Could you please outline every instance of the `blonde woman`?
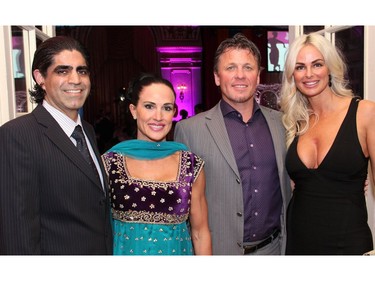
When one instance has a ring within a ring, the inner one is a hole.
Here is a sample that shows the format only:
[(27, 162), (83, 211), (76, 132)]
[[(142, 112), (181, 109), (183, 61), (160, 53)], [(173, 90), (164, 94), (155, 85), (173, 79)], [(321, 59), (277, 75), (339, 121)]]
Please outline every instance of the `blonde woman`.
[[(372, 235), (367, 222), (367, 211), (363, 189), (367, 177), (368, 161), (375, 163), (375, 124), (375, 103), (357, 98), (348, 87), (345, 77), (347, 68), (341, 54), (329, 41), (319, 34), (312, 33), (298, 38), (291, 44), (286, 59), (281, 98), (281, 109), (283, 113), (283, 123), (287, 132), (287, 145), (286, 168), (295, 185), (292, 199), (289, 205), (287, 215), (287, 245), (286, 254), (327, 254), (331, 255), (362, 254), (373, 249)], [(375, 164), (372, 167), (372, 172), (375, 176)]]

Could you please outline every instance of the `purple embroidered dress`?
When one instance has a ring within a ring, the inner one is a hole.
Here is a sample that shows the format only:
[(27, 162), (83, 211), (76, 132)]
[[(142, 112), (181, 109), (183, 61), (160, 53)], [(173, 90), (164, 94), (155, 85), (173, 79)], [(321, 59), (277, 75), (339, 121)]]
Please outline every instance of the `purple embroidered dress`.
[(188, 151), (181, 151), (180, 155), (178, 176), (176, 180), (164, 182), (156, 181), (148, 181), (131, 177), (127, 169), (125, 156), (114, 152), (107, 152), (103, 156), (106, 169), (109, 174), (109, 180), (113, 220), (114, 246), (114, 255), (194, 255), (191, 238), (187, 222), (190, 211), (192, 184), (198, 176), (204, 164), (203, 159)]

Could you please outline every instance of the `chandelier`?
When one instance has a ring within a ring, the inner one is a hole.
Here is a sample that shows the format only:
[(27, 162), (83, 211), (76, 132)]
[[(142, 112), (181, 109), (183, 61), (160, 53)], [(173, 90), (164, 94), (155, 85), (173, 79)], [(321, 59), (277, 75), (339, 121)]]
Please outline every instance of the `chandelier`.
[(181, 85), (180, 83), (177, 87), (177, 89), (180, 91), (179, 96), (180, 99), (182, 103), (183, 102), (185, 95), (184, 97), (184, 92), (187, 88), (187, 87), (183, 82)]

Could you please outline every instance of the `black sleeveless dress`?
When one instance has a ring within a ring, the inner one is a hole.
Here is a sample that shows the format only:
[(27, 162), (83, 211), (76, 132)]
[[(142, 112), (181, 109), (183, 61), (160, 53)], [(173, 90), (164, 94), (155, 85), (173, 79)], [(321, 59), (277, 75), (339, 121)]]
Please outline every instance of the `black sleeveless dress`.
[(295, 183), (295, 189), (287, 211), (287, 242), (286, 255), (361, 255), (373, 249), (372, 235), (367, 222), (367, 212), (364, 191), (364, 183), (367, 177), (368, 159), (363, 154), (357, 134), (356, 115), (359, 99), (352, 99), (347, 114), (327, 155), (317, 169), (308, 169), (302, 162), (297, 153), (297, 147), (298, 137), (293, 141), (286, 155), (286, 167), (291, 178)]

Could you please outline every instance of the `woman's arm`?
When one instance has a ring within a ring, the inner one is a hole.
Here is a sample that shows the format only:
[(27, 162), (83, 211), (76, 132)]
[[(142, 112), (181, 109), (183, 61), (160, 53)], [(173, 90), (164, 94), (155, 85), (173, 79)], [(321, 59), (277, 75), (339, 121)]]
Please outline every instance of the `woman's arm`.
[[(364, 154), (364, 155), (370, 159), (370, 167), (372, 175), (371, 182), (375, 185), (375, 122), (372, 121), (375, 120), (375, 103), (371, 101), (364, 100), (360, 102), (357, 115), (357, 122), (359, 134), (359, 137)], [(365, 185), (365, 190), (367, 189)]]
[(190, 220), (192, 232), (192, 238), (194, 249), (196, 255), (212, 255), (212, 250), (211, 237), (208, 224), (208, 212), (207, 203), (205, 195), (205, 176), (204, 169), (202, 169), (198, 177), (195, 181), (192, 187), (191, 206), (190, 216)]

